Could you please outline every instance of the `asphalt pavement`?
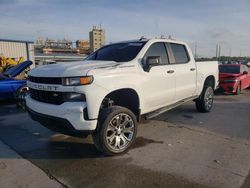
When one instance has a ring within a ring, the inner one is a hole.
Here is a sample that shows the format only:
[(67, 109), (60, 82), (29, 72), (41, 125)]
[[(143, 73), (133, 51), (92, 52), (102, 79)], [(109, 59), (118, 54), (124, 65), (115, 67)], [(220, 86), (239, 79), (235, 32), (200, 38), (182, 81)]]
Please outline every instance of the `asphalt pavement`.
[[(250, 187), (250, 180), (249, 176), (250, 166), (250, 90), (245, 90), (240, 96), (230, 95), (224, 95), (220, 94), (215, 97), (215, 103), (212, 113), (198, 113), (195, 109), (194, 104), (191, 102), (163, 114), (153, 120), (140, 122), (138, 130), (138, 136), (132, 149), (126, 154), (115, 157), (108, 157), (104, 156), (95, 149), (91, 137), (84, 139), (76, 138), (67, 136), (50, 131), (42, 126), (38, 123), (31, 120), (26, 112), (18, 109), (13, 105), (3, 104), (0, 107), (0, 140), (6, 144), (21, 156), (35, 166), (43, 171), (49, 178), (54, 180), (62, 186), (69, 187), (178, 187), (210, 187), (227, 188)], [(6, 158), (14, 163), (18, 161), (15, 157), (0, 155), (0, 160), (6, 160)]]

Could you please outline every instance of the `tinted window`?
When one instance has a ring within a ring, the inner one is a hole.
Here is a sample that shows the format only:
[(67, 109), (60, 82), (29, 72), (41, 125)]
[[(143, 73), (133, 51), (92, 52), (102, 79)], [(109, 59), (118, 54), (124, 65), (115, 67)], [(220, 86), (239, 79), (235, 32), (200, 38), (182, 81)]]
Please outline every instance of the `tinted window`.
[(168, 58), (165, 45), (164, 43), (155, 43), (151, 45), (147, 51), (144, 57), (144, 62), (145, 62), (148, 56), (160, 56), (161, 60), (161, 63), (164, 64), (168, 64), (169, 60), (168, 62)]
[(224, 65), (225, 66), (221, 65), (219, 67), (219, 71), (220, 73), (224, 73), (239, 74), (240, 72), (240, 66), (236, 66)]
[(189, 61), (189, 57), (186, 50), (185, 46), (183, 45), (178, 44), (170, 43), (170, 46), (172, 50), (175, 60), (175, 63), (187, 63)]
[(86, 60), (101, 60), (108, 61), (125, 62), (133, 60), (139, 52), (143, 46), (144, 46), (145, 42), (129, 42), (125, 43), (118, 43), (105, 46), (96, 51), (86, 58)]

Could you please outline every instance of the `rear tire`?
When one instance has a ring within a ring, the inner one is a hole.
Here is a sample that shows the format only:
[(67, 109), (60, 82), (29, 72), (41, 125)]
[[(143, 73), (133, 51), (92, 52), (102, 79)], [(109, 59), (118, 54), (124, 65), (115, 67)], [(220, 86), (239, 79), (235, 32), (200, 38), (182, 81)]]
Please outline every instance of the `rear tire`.
[(214, 92), (213, 88), (211, 86), (207, 86), (205, 85), (201, 94), (199, 98), (198, 99), (197, 98), (195, 102), (196, 104), (196, 108), (198, 112), (207, 113), (205, 112), (210, 112), (213, 106), (213, 102)]
[(123, 107), (117, 106), (113, 106), (111, 107), (102, 109), (99, 115), (98, 124), (96, 131), (92, 135), (93, 140), (95, 145), (97, 149), (107, 155), (117, 155), (126, 152), (129, 148), (134, 142), (136, 137), (137, 131), (137, 121), (135, 115), (128, 109)]

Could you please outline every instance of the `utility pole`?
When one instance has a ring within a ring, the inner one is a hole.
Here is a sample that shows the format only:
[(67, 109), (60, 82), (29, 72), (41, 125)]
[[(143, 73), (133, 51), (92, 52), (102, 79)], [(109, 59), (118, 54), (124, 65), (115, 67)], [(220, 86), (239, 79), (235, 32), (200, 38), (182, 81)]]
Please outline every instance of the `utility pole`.
[(220, 44), (217, 44), (216, 47), (216, 56), (219, 61), (220, 59), (221, 52), (221, 48)]
[(216, 44), (216, 61), (218, 57), (218, 44)]
[(219, 59), (220, 57), (221, 52), (221, 48), (220, 44), (217, 44), (216, 47), (216, 59)]
[(197, 42), (195, 42), (195, 46), (194, 55), (195, 59), (197, 59)]

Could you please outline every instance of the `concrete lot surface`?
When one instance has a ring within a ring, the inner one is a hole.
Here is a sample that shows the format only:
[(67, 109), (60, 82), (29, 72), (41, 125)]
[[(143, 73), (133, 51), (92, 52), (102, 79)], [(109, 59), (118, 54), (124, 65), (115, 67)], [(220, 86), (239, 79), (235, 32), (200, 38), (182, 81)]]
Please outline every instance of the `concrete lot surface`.
[[(250, 187), (249, 181), (250, 161), (250, 90), (245, 90), (240, 96), (226, 95), (216, 95), (214, 108), (211, 113), (202, 114), (197, 112), (192, 102), (186, 104), (161, 115), (153, 120), (141, 122), (138, 129), (138, 137), (134, 146), (127, 154), (115, 157), (106, 157), (97, 151), (93, 145), (91, 137), (84, 139), (75, 138), (52, 132), (33, 121), (29, 117), (25, 112), (18, 110), (12, 105), (4, 105), (0, 106), (0, 138), (4, 143), (8, 145), (20, 155), (44, 171), (47, 176), (52, 177), (63, 186), (70, 187), (184, 187), (210, 187), (227, 188)], [(19, 159), (16, 157), (0, 155), (0, 161), (7, 159), (15, 164)]]
[(26, 188), (31, 187), (52, 188), (59, 188), (63, 186), (58, 182), (50, 178), (40, 169), (27, 160), (24, 159), (10, 148), (0, 141), (0, 187), (5, 188)]

